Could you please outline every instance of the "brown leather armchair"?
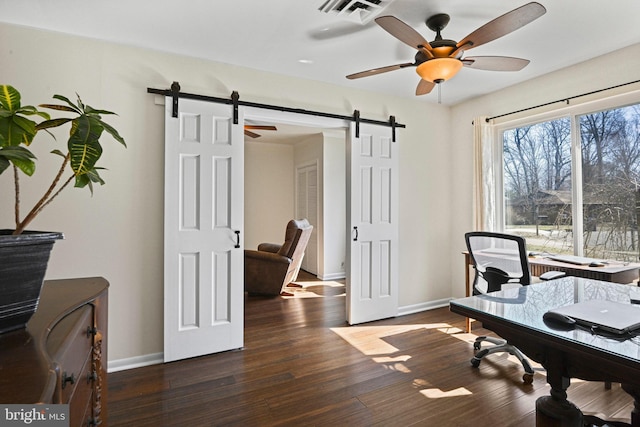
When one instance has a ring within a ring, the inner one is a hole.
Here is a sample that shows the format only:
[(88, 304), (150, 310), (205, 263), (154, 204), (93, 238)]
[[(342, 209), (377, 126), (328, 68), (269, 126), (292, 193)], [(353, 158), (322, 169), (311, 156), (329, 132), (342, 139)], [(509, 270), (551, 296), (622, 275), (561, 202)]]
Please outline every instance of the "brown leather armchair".
[(258, 250), (245, 250), (244, 272), (245, 276), (245, 289), (249, 294), (280, 295), (286, 286), (297, 278), (306, 247), (312, 232), (313, 228), (305, 218), (301, 220), (292, 220), (287, 224), (284, 243), (280, 245), (271, 243), (262, 243), (258, 246)]

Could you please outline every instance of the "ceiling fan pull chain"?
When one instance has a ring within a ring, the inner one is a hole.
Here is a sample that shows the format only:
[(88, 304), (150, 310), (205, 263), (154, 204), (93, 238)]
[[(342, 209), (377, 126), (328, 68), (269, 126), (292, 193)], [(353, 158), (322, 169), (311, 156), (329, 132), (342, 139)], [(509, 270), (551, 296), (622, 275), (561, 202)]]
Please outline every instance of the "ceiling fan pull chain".
[(442, 86), (441, 84), (437, 84), (438, 88), (438, 104), (441, 104), (441, 86)]

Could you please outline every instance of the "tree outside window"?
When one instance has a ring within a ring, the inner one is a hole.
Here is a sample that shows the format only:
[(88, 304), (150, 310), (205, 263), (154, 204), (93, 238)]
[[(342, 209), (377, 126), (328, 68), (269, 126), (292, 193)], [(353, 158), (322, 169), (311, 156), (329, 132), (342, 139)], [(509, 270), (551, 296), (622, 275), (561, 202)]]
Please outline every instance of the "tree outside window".
[[(637, 261), (640, 250), (638, 245), (640, 202), (640, 106), (634, 105), (574, 117), (577, 122), (580, 155), (582, 175), (578, 177), (572, 177), (571, 134), (571, 116), (503, 131), (503, 167), (505, 230), (526, 237), (529, 249), (554, 253), (573, 253), (590, 257), (626, 261)], [(572, 217), (573, 185), (582, 193), (582, 209), (578, 210), (582, 217), (582, 229), (575, 229)], [(574, 233), (582, 233), (584, 245), (581, 252), (574, 248)]]

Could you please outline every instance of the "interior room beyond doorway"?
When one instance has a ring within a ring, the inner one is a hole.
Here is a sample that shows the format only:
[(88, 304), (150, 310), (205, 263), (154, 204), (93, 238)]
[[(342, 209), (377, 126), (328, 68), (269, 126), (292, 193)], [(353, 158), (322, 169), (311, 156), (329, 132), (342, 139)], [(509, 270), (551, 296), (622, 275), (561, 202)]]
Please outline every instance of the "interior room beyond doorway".
[(341, 279), (345, 277), (346, 184), (345, 129), (324, 129), (317, 127), (259, 121), (245, 116), (245, 124), (273, 125), (277, 130), (251, 130), (259, 137), (245, 136), (245, 174), (244, 247), (253, 250), (262, 242), (282, 243), (285, 225), (292, 218), (307, 217), (314, 226), (314, 234), (308, 246), (302, 268), (324, 280)]

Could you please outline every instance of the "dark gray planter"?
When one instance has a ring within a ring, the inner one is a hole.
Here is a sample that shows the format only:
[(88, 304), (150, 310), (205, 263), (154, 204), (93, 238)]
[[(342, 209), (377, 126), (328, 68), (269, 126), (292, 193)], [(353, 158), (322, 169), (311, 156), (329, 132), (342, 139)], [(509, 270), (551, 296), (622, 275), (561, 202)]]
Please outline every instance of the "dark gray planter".
[(0, 333), (23, 328), (36, 310), (40, 296), (40, 292), (44, 279), (52, 247), (56, 240), (64, 238), (62, 233), (52, 232), (25, 231), (21, 235), (11, 236), (12, 230), (0, 230)]

